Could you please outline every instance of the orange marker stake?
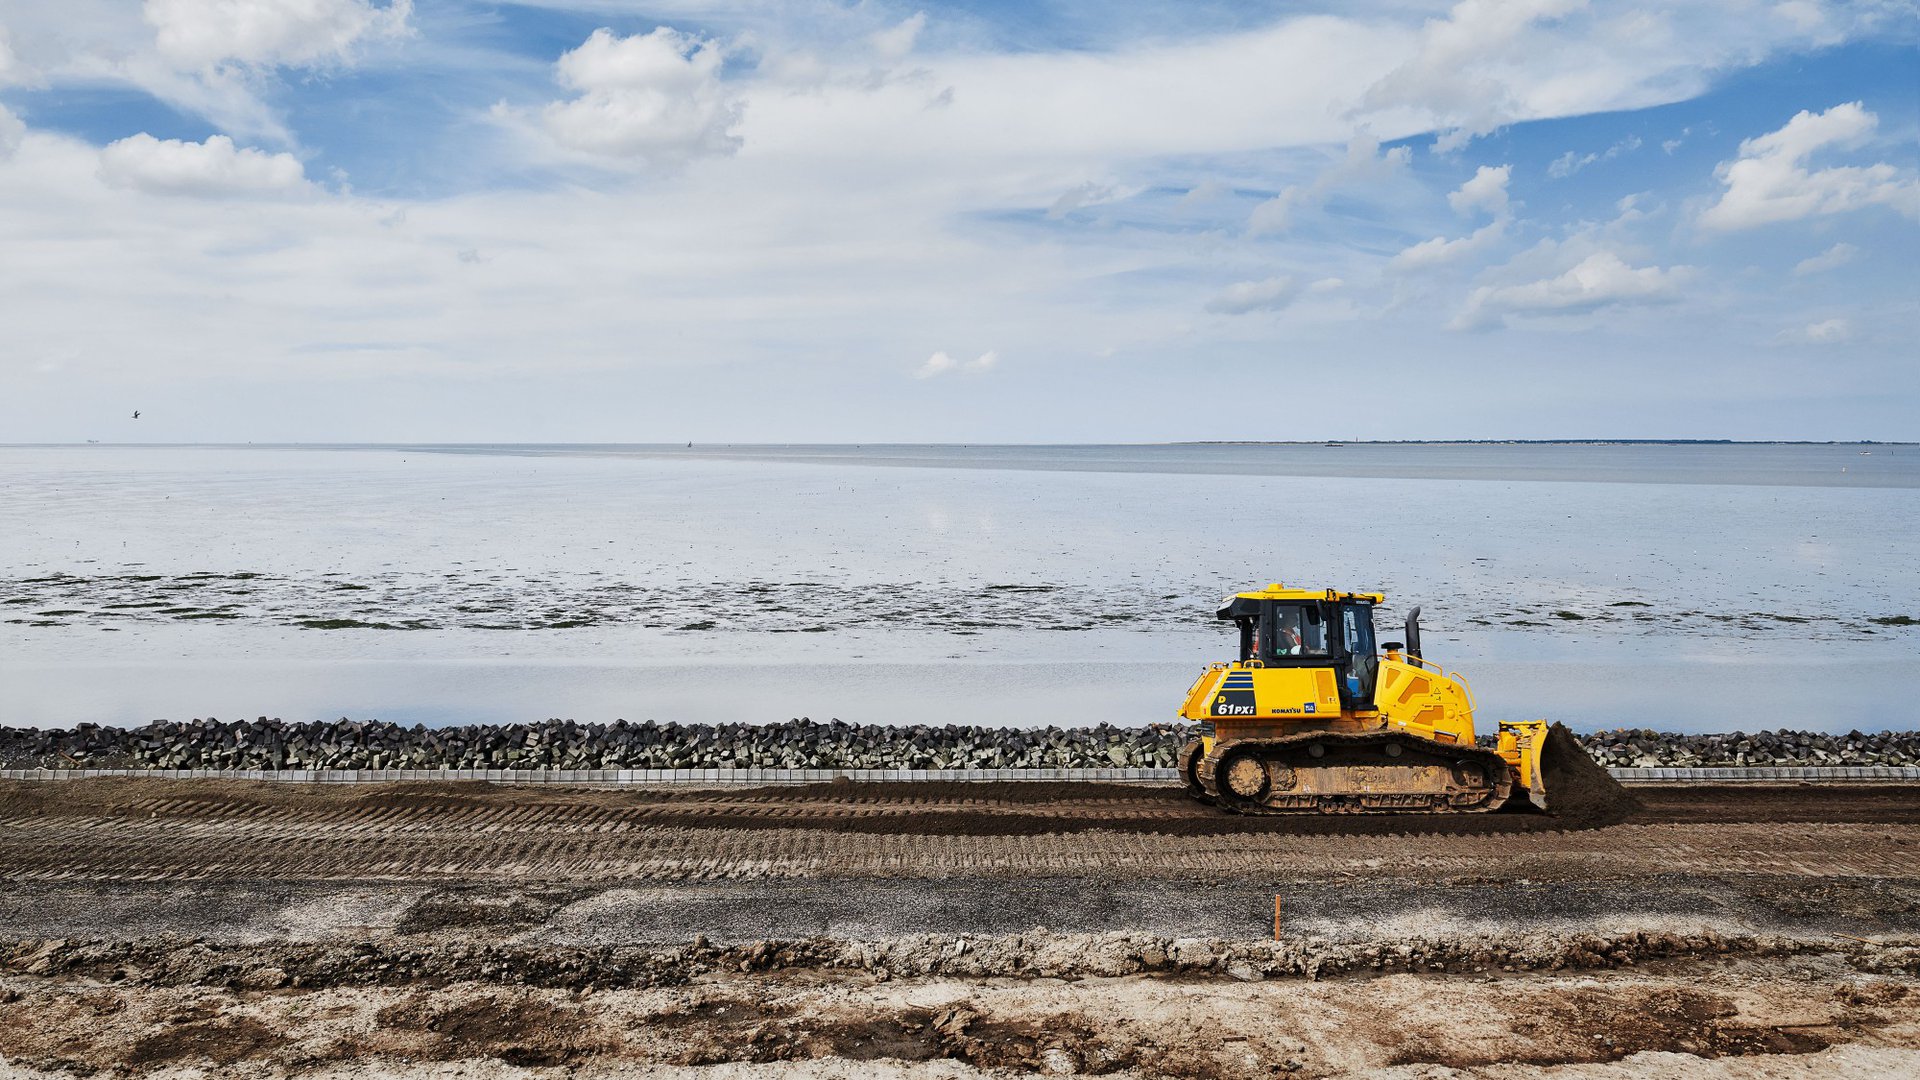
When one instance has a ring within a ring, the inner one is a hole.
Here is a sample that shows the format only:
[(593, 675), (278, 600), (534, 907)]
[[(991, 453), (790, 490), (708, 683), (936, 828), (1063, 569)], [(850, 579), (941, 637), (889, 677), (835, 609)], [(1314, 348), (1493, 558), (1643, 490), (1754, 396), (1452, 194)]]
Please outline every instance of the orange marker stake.
[(1282, 899), (1280, 895), (1276, 894), (1274, 902), (1273, 933), (1273, 940), (1279, 941), (1281, 936), (1282, 914)]

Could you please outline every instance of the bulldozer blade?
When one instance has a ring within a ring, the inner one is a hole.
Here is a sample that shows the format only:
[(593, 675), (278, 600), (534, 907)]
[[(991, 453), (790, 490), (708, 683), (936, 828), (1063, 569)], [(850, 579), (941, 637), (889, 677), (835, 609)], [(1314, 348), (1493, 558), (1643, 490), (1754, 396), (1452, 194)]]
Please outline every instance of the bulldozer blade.
[(1570, 730), (1560, 723), (1554, 723), (1549, 728), (1541, 749), (1537, 775), (1539, 782), (1528, 790), (1528, 798), (1533, 805), (1555, 817), (1585, 826), (1614, 824), (1625, 819), (1641, 807), (1639, 802), (1587, 753)]

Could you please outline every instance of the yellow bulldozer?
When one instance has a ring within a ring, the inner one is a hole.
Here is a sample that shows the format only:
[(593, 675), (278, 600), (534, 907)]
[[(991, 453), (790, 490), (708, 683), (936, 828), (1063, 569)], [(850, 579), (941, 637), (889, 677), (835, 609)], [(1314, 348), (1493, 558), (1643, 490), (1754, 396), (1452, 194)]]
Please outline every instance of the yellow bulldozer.
[(1547, 721), (1500, 721), (1494, 748), (1477, 746), (1473, 699), (1464, 678), (1430, 663), (1421, 650), (1418, 606), (1407, 615), (1404, 640), (1376, 644), (1373, 616), (1382, 594), (1291, 588), (1278, 583), (1225, 598), (1215, 615), (1239, 629), (1239, 660), (1211, 665), (1190, 688), (1179, 715), (1201, 726), (1177, 757), (1181, 779), (1192, 795), (1220, 807), (1244, 813), (1472, 813), (1530, 807), (1545, 811), (1549, 804), (1543, 753), (1569, 753), (1550, 740)]

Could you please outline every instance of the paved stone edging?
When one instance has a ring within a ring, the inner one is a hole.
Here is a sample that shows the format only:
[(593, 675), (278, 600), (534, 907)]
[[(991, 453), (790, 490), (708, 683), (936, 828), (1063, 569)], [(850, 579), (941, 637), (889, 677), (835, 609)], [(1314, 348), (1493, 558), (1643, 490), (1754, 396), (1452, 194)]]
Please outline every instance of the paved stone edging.
[(1612, 767), (1607, 772), (1623, 783), (1652, 783), (1682, 781), (1700, 783), (1787, 782), (1920, 782), (1920, 766), (1749, 766), (1745, 767)]
[(514, 784), (603, 785), (614, 786), (670, 784), (727, 785), (816, 784), (841, 779), (878, 782), (985, 781), (1168, 782), (1178, 780), (1174, 768), (950, 769), (800, 769), (766, 768), (735, 769), (509, 770), (453, 769), (308, 770), (104, 769), (0, 769), (0, 780), (67, 780), (106, 777), (181, 779), (213, 779), (318, 783), (366, 783), (475, 781)]
[[(0, 769), (0, 780), (51, 781), (112, 777), (156, 779), (212, 779), (332, 784), (467, 781), (533, 785), (612, 786), (684, 784), (703, 785), (766, 785), (820, 783), (841, 779), (875, 782), (974, 781), (1055, 781), (1150, 783), (1177, 781), (1177, 770), (1160, 768), (1000, 769), (786, 769), (448, 770), (295, 770), (123, 769)], [(1857, 766), (1851, 767), (1624, 767), (1607, 770), (1622, 783), (1889, 782), (1920, 782), (1920, 766)]]

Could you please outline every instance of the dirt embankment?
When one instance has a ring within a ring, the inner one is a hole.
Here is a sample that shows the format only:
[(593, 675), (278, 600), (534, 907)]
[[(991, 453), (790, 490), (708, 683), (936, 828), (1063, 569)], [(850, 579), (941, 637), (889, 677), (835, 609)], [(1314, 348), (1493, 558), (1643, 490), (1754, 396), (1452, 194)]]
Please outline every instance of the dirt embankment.
[(435, 1077), (588, 1077), (624, 1075), (969, 1077), (1037, 1073), (1239, 1080), (1277, 1076), (1509, 1076), (1514, 1066), (1578, 1068), (1587, 1076), (1754, 1076), (1907, 1074), (1920, 1065), (1920, 983), (1908, 976), (1861, 973), (1829, 957), (1807, 957), (1794, 969), (1732, 961), (1684, 974), (1643, 969), (1593, 975), (1496, 975), (1471, 979), (1406, 973), (1318, 982), (1180, 976), (1049, 979), (887, 978), (877, 971), (716, 971), (689, 983), (662, 987), (588, 990), (507, 985), (489, 981), (297, 990), (103, 983), (54, 979), (0, 978), (0, 1027), (10, 1032), (0, 1074), (143, 1073), (177, 1067), (220, 1078), (296, 1074)]
[[(0, 786), (0, 1078), (117, 1075), (518, 1080), (654, 1075), (694, 1078), (901, 1076), (922, 1080), (1041, 1072), (1150, 1077), (1513, 1077), (1524, 1067), (1589, 1078), (1920, 1074), (1920, 788), (1643, 789), (1621, 825), (1577, 828), (1539, 816), (1253, 819), (1220, 814), (1171, 789), (1089, 785), (821, 785), (804, 789), (567, 791), (438, 784), (330, 789), (220, 782), (104, 781)], [(1273, 901), (1284, 893), (1285, 937), (1269, 941)]]
[(1305, 939), (1242, 941), (1119, 933), (1062, 936), (1043, 931), (987, 938), (925, 934), (871, 941), (765, 940), (736, 945), (712, 945), (702, 936), (689, 945), (667, 948), (636, 946), (587, 947), (490, 941), (471, 924), (463, 932), (437, 941), (334, 943), (215, 944), (199, 940), (23, 941), (0, 946), (0, 975), (82, 978), (125, 986), (275, 989), (448, 984), (467, 981), (574, 990), (623, 989), (683, 985), (715, 972), (864, 972), (878, 979), (942, 976), (973, 978), (1086, 978), (1147, 974), (1192, 977), (1227, 976), (1244, 981), (1391, 972), (1471, 974), (1616, 969), (1733, 958), (1829, 957), (1859, 972), (1920, 976), (1920, 935), (1848, 940), (1647, 931), (1614, 934), (1488, 934), (1333, 942)]

